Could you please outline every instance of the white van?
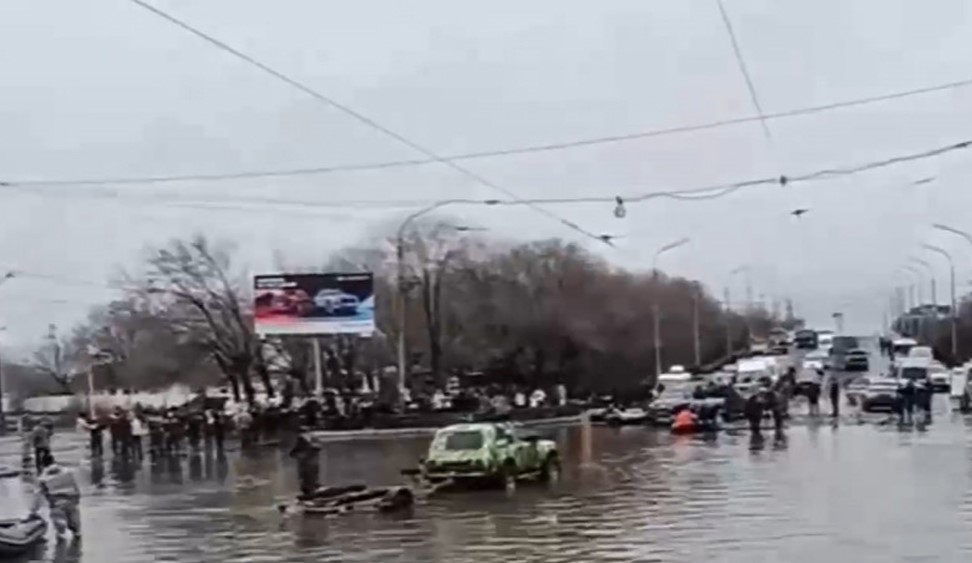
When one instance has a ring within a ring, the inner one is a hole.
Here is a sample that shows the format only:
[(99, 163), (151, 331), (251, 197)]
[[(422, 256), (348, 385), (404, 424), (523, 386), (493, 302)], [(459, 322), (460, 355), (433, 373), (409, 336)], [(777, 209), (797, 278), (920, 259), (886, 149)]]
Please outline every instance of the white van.
[(895, 376), (902, 384), (906, 380), (917, 382), (927, 381), (930, 375), (932, 360), (927, 358), (903, 358), (896, 363), (895, 370)]
[(892, 349), (894, 358), (904, 357), (908, 357), (911, 351), (914, 347), (918, 346), (918, 342), (916, 340), (909, 338), (897, 338), (892, 341)]
[(780, 374), (779, 367), (774, 357), (758, 357), (740, 360), (737, 365), (738, 379), (742, 380), (743, 376), (756, 382), (763, 377), (768, 377), (775, 382)]

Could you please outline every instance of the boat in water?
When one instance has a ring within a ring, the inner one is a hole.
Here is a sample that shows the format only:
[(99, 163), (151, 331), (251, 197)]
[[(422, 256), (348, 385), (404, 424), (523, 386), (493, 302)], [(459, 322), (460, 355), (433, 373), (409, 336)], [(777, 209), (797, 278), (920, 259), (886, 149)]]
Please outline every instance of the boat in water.
[(0, 557), (24, 553), (43, 540), (47, 531), (47, 522), (38, 512), (38, 492), (28, 483), (24, 481), (19, 471), (0, 468)]

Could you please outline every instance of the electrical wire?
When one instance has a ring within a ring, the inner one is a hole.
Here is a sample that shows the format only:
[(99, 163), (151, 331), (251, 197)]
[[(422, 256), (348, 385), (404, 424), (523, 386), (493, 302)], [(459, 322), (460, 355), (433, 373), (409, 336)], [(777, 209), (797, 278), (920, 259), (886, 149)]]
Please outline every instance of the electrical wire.
[[(638, 203), (658, 199), (670, 199), (680, 201), (702, 201), (718, 199), (748, 188), (773, 185), (785, 186), (797, 183), (819, 181), (848, 176), (915, 161), (938, 157), (953, 152), (970, 148), (972, 140), (967, 140), (931, 149), (843, 167), (827, 168), (797, 175), (771, 176), (709, 186), (608, 196), (604, 195), (550, 198), (516, 199), (449, 199), (450, 204), (462, 205), (511, 206), (536, 205), (594, 204), (616, 203), (619, 199), (625, 203)], [(194, 202), (165, 200), (109, 193), (86, 194), (57, 192), (53, 194), (42, 192), (16, 185), (9, 185), (5, 187), (34, 195), (45, 195), (130, 201), (141, 203), (152, 203), (207, 210), (224, 208), (267, 213), (307, 212), (299, 208), (345, 209), (365, 210), (426, 207), (439, 202), (435, 200), (402, 200), (379, 202), (360, 200), (334, 201), (312, 201), (263, 198), (231, 200), (229, 205), (224, 199), (208, 201), (198, 200)], [(299, 209), (275, 209), (248, 207), (239, 204), (292, 206)]]
[(761, 127), (768, 142), (771, 142), (772, 137), (753, 80), (749, 71), (730, 18), (722, 0), (716, 0), (724, 26), (729, 36), (732, 48), (737, 64), (744, 79), (753, 105), (756, 111)]
[[(607, 136), (595, 137), (555, 143), (532, 145), (495, 150), (459, 153), (443, 156), (444, 160), (455, 161), (472, 160), (565, 150), (704, 131), (757, 122), (797, 117), (891, 101), (933, 93), (972, 87), (972, 78), (873, 96), (752, 116), (746, 116), (696, 124)], [(322, 175), (333, 173), (370, 171), (437, 164), (437, 160), (425, 158), (368, 163), (272, 170), (259, 170), (225, 173), (115, 177), (50, 180), (12, 180), (0, 181), (0, 185), (29, 187), (36, 186), (98, 186), (173, 183), (195, 181), (215, 181)]]
[[(266, 64), (162, 10), (142, 0), (129, 0), (144, 9), (225, 52), (247, 63), (274, 78), (298, 90), (324, 104), (343, 113), (426, 157), (452, 169), (474, 182), (517, 200), (523, 200), (517, 194), (487, 179), (481, 175), (459, 164), (444, 158), (422, 145), (387, 127), (358, 111), (325, 95), (305, 84), (271, 67)], [(533, 210), (587, 237), (604, 242), (602, 238), (577, 224), (538, 205), (524, 201)]]
[[(796, 183), (827, 180), (832, 178), (848, 176), (910, 162), (939, 156), (972, 147), (972, 139), (933, 149), (845, 167), (825, 169), (799, 175), (761, 178), (728, 184), (688, 189), (645, 193), (632, 195), (622, 199), (627, 203), (637, 203), (663, 198), (682, 200), (711, 200), (721, 198), (741, 190), (754, 187), (774, 185), (785, 186)], [(67, 276), (26, 271), (7, 265), (1, 265), (0, 271), (13, 272), (13, 279), (20, 278), (36, 279), (103, 289), (124, 291), (138, 288), (118, 283), (104, 283)], [(529, 200), (530, 203), (555, 204), (598, 203), (615, 203), (618, 197), (593, 196), (570, 198), (548, 198)], [(459, 204), (482, 205), (526, 205), (528, 202), (520, 200), (452, 200)], [(599, 235), (607, 243), (619, 237), (607, 235)]]

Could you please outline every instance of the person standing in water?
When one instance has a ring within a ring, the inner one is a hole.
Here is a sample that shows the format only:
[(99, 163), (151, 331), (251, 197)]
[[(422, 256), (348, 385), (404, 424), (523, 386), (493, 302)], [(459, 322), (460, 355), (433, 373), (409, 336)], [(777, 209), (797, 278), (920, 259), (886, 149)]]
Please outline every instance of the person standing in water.
[(840, 383), (839, 379), (835, 374), (831, 374), (827, 385), (832, 411), (832, 418), (838, 418), (840, 414)]
[(50, 507), (50, 515), (59, 539), (64, 539), (66, 531), (70, 531), (76, 540), (81, 538), (81, 525), (79, 508), (80, 500), (80, 490), (73, 472), (57, 464), (51, 454), (47, 452), (41, 462), (43, 469), (38, 480), (41, 489)]
[(320, 487), (320, 469), (319, 456), (320, 450), (306, 434), (301, 434), (289, 454), (292, 458), (296, 459), (300, 493), (299, 500), (311, 500)]

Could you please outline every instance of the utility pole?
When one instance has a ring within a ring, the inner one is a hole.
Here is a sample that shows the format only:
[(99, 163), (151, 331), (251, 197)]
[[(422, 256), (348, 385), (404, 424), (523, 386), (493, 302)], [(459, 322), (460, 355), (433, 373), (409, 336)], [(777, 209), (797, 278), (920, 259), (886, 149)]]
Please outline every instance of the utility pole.
[(7, 427), (6, 425), (4, 395), (4, 383), (3, 360), (0, 356), (0, 436), (5, 435)]
[(727, 359), (733, 354), (732, 346), (732, 334), (731, 317), (730, 294), (730, 290), (727, 285), (724, 289), (724, 307), (726, 330), (725, 334), (726, 338), (726, 355)]
[(700, 288), (696, 287), (693, 296), (693, 330), (694, 352), (695, 365), (697, 368), (701, 366), (701, 356), (700, 325), (700, 313), (699, 309), (700, 305)]
[(652, 305), (653, 325), (653, 337), (656, 383), (662, 372), (661, 345), (660, 324), (660, 308), (657, 303)]
[[(2, 357), (0, 357), (0, 436), (4, 435), (7, 430), (5, 413), (4, 392), (5, 386)], [(2, 276), (0, 276), (0, 285), (14, 278), (16, 273), (12, 271), (8, 271)], [(7, 327), (0, 327), (0, 333), (5, 331)]]

